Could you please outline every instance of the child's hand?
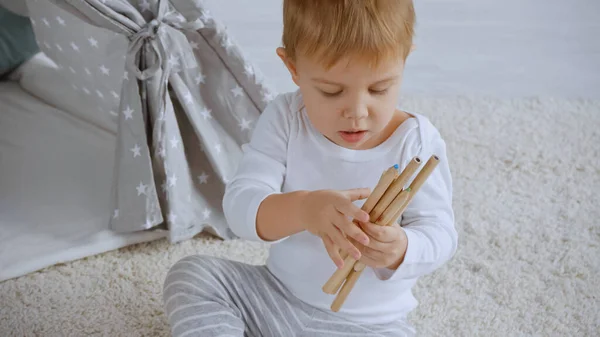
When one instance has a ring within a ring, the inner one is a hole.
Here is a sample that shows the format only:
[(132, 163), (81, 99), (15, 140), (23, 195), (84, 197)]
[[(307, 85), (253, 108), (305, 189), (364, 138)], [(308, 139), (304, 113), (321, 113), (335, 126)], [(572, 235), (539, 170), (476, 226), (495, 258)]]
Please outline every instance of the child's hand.
[(302, 222), (306, 230), (322, 238), (329, 254), (335, 264), (339, 267), (344, 263), (339, 254), (338, 247), (346, 251), (358, 260), (360, 257), (360, 251), (349, 240), (350, 236), (358, 242), (362, 242), (367, 245), (369, 241), (368, 237), (352, 219), (360, 221), (369, 221), (369, 214), (362, 210), (351, 202), (367, 198), (371, 191), (366, 188), (360, 189), (353, 189), (341, 191), (331, 190), (320, 190), (309, 192), (304, 198), (301, 208)]
[(361, 222), (360, 226), (370, 236), (369, 244), (364, 245), (351, 239), (350, 240), (362, 253), (361, 262), (368, 266), (375, 268), (382, 268), (397, 269), (402, 262), (407, 249), (407, 236), (401, 226), (397, 223), (391, 226), (382, 226), (367, 222)]

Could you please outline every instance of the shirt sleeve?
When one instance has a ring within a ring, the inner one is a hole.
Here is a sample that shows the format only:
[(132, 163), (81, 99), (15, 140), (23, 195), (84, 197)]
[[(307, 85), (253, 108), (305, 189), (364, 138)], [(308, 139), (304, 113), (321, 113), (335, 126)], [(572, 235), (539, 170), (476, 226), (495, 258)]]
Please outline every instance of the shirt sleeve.
[(403, 263), (395, 270), (384, 268), (378, 268), (374, 271), (380, 280), (406, 279), (412, 279), (431, 273), (449, 260), (456, 253), (458, 236), (454, 224), (454, 214), (452, 206), (452, 183), (445, 143), (438, 134), (431, 143), (424, 147), (419, 156), (423, 162), (421, 169), (433, 153), (441, 160), (425, 182), (417, 192), (402, 215), (400, 223), (406, 233), (408, 244)]
[(285, 96), (281, 95), (270, 102), (258, 118), (249, 143), (242, 145), (242, 157), (236, 172), (226, 186), (223, 202), (224, 215), (232, 232), (242, 239), (263, 242), (278, 242), (286, 238), (275, 241), (265, 241), (258, 235), (256, 227), (256, 218), (258, 209), (263, 200), (270, 195), (281, 192), (286, 167), (287, 147), (289, 136), (289, 110)]

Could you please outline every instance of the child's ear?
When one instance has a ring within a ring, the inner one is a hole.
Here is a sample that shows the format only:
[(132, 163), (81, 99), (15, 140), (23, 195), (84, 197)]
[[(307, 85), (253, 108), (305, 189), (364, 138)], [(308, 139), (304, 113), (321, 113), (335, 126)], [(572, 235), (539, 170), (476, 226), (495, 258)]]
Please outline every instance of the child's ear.
[(292, 77), (292, 79), (296, 85), (298, 85), (297, 76), (297, 70), (295, 64), (292, 59), (288, 56), (285, 49), (279, 46), (276, 50), (277, 55), (279, 56), (285, 65), (288, 69)]

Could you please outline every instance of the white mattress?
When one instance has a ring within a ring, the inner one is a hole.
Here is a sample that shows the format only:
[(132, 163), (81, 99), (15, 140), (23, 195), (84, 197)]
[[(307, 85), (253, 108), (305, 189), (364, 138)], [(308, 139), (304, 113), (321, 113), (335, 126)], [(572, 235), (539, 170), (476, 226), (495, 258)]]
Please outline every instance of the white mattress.
[(163, 237), (166, 233), (159, 231), (138, 233), (127, 235), (113, 233), (108, 230), (108, 218), (111, 214), (109, 204), (115, 135), (71, 114), (55, 109), (25, 92), (15, 82), (0, 82), (0, 281), (19, 276), (57, 263), (69, 261), (133, 244)]

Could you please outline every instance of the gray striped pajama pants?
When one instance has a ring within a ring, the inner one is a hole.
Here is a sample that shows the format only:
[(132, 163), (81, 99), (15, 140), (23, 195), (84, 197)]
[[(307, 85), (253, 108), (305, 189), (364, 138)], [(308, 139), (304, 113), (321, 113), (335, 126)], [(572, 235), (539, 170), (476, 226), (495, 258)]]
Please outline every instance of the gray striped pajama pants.
[(177, 337), (192, 336), (214, 337), (237, 336), (301, 337), (362, 336), (371, 337), (414, 336), (414, 330), (402, 322), (383, 325), (365, 324), (350, 322), (325, 311), (316, 309), (301, 301), (283, 287), (281, 283), (271, 274), (265, 266), (258, 266), (207, 256), (194, 255), (182, 259), (170, 269), (164, 283), (163, 296), (164, 305), (172, 335)]

